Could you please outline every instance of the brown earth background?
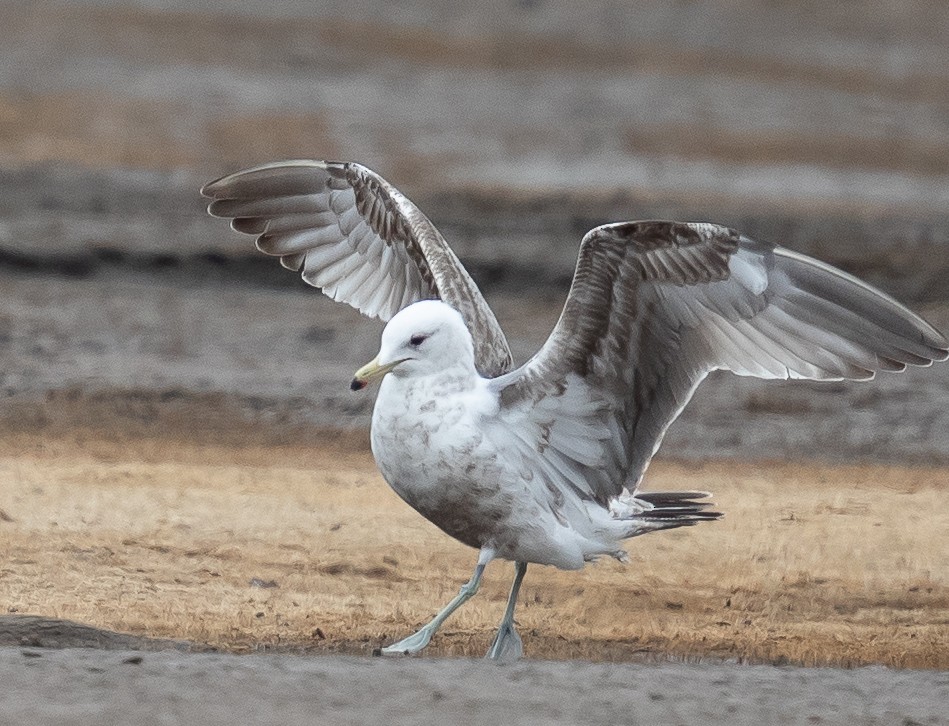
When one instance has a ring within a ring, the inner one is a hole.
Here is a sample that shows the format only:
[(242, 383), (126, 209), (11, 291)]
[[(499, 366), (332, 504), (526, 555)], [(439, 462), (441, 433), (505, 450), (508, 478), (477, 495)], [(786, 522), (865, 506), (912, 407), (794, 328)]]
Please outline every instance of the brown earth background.
[[(348, 392), (350, 372), (374, 355), (381, 325), (326, 299), (253, 250), (252, 242), (206, 216), (196, 189), (220, 173), (278, 158), (354, 158), (375, 168), (417, 202), (446, 235), (493, 305), (520, 361), (537, 349), (560, 313), (581, 234), (606, 220), (660, 218), (712, 220), (825, 259), (875, 283), (949, 331), (949, 8), (941, 2), (607, 2), (361, 3), (76, 0), (0, 4), (0, 614), (0, 643), (26, 647), (83, 645), (253, 652), (364, 654), (420, 625), (468, 577), (474, 556), (396, 501), (374, 469), (366, 441), (372, 397)], [(774, 384), (717, 374), (705, 383), (667, 438), (646, 487), (710, 489), (725, 521), (635, 541), (629, 567), (606, 562), (577, 574), (532, 567), (517, 616), (529, 658), (575, 661), (695, 661), (949, 669), (949, 365), (858, 384)], [(480, 596), (452, 619), (432, 646), (432, 655), (481, 655), (500, 616), (511, 573), (496, 563)], [(839, 711), (788, 707), (786, 722), (944, 722), (943, 710), (896, 689), (890, 711), (864, 711), (856, 695)], [(660, 699), (648, 699), (653, 722), (711, 718), (717, 711), (677, 711)], [(0, 698), (0, 722), (28, 714), (29, 672), (19, 694)], [(736, 698), (729, 723), (761, 723), (750, 699)], [(546, 715), (571, 721), (566, 697)], [(24, 657), (35, 673), (50, 679), (43, 658)], [(0, 666), (12, 678), (16, 659)]]

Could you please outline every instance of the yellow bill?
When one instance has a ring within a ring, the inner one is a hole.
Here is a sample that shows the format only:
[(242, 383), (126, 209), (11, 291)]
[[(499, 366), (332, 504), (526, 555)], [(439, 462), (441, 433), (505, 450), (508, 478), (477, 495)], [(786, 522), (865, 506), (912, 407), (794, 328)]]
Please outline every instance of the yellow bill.
[(350, 385), (351, 390), (356, 391), (361, 390), (367, 386), (371, 382), (376, 379), (381, 379), (382, 377), (404, 361), (404, 358), (384, 365), (379, 365), (378, 357), (356, 371)]

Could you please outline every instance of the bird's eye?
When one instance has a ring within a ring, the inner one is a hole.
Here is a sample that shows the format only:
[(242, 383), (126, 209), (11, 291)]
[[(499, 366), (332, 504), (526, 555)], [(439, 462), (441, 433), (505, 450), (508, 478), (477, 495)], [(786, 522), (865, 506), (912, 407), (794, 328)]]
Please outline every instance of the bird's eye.
[(410, 339), (410, 343), (413, 347), (417, 347), (423, 343), (429, 336), (422, 334), (415, 334)]

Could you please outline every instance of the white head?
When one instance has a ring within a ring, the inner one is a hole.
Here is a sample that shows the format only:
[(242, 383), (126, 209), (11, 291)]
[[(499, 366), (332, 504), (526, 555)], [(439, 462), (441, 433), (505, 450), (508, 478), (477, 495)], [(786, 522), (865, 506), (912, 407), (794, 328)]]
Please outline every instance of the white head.
[(351, 386), (352, 390), (360, 390), (375, 378), (380, 378), (391, 371), (396, 377), (429, 375), (455, 369), (475, 374), (473, 344), (471, 336), (461, 315), (447, 304), (437, 300), (424, 300), (404, 308), (389, 321), (382, 333), (379, 353), (375, 359), (355, 373)]

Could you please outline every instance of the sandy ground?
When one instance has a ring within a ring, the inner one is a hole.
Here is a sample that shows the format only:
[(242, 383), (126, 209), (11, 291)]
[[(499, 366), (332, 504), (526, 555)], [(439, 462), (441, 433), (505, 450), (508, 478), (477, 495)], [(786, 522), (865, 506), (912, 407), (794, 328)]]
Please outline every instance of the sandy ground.
[[(0, 461), (0, 545), (8, 557), (0, 570), (0, 597), (10, 615), (44, 615), (146, 637), (190, 641), (199, 649), (368, 653), (425, 622), (471, 573), (475, 553), (445, 536), (399, 501), (383, 482), (358, 441), (339, 439), (335, 445), (214, 446), (179, 440), (101, 439), (78, 431), (72, 440), (9, 436)], [(949, 609), (949, 520), (941, 503), (949, 478), (948, 470), (883, 466), (839, 467), (796, 464), (663, 464), (650, 469), (648, 489), (707, 488), (728, 517), (721, 522), (630, 541), (631, 564), (604, 561), (577, 574), (535, 566), (525, 582), (518, 617), (530, 657), (622, 661), (672, 654), (692, 658), (733, 658), (751, 662), (948, 668)], [(432, 653), (473, 656), (485, 653), (501, 613), (512, 573), (502, 562), (490, 565), (482, 594), (452, 619), (432, 646)]]
[[(947, 720), (949, 612), (949, 521), (942, 506), (949, 470), (883, 466), (658, 464), (649, 473), (652, 488), (708, 486), (727, 518), (712, 524), (631, 541), (632, 564), (604, 562), (576, 574), (535, 567), (527, 575), (517, 616), (529, 660), (511, 667), (467, 659), (485, 652), (502, 610), (510, 572), (499, 563), (490, 568), (481, 594), (446, 624), (425, 658), (377, 659), (370, 653), (424, 622), (469, 574), (473, 552), (450, 540), (398, 501), (375, 471), (356, 434), (319, 446), (229, 445), (97, 435), (79, 430), (64, 439), (7, 434), (0, 448), (0, 597), (8, 612), (0, 617), (0, 724), (306, 723), (413, 722), (519, 723), (944, 724)], [(854, 670), (750, 664), (846, 665)], [(200, 654), (209, 649), (254, 655)]]

